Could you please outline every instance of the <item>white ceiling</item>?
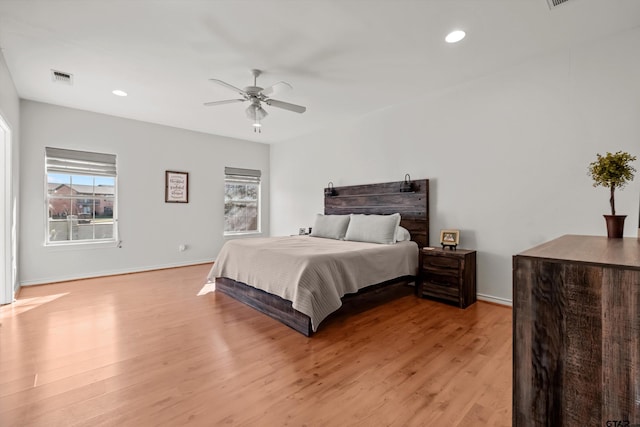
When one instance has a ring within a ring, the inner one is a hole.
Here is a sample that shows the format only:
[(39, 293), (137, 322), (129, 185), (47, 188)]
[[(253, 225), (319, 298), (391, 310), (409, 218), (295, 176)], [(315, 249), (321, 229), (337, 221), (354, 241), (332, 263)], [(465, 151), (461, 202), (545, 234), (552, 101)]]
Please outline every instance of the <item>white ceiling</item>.
[[(187, 0), (42, 0), (0, 0), (0, 46), (20, 97), (28, 99), (203, 132), (268, 143), (283, 141), (347, 121), (386, 107), (412, 101), (426, 93), (468, 81), (522, 62), (532, 57), (640, 26), (640, 0), (572, 0), (551, 10), (545, 0)], [(304, 115), (265, 106), (270, 115), (263, 121), (263, 134), (256, 134), (244, 113), (246, 102), (205, 108), (203, 102), (234, 98), (236, 94), (207, 80), (216, 77), (240, 88), (252, 84), (250, 68), (265, 70), (257, 85), (265, 87), (282, 80), (289, 82), (294, 89), (273, 98), (307, 106)], [(73, 86), (52, 83), (51, 68), (74, 74)], [(451, 29), (464, 29), (468, 37), (453, 46), (442, 40)], [(121, 99), (110, 92), (115, 89), (125, 90), (130, 96)]]

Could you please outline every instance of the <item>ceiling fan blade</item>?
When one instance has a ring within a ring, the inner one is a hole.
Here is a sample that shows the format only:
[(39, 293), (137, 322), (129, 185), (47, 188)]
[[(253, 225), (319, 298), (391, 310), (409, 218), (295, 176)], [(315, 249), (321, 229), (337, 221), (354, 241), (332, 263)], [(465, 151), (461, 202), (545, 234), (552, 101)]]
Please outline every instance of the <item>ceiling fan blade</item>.
[(231, 103), (242, 102), (247, 101), (244, 99), (229, 99), (231, 100), (226, 100), (207, 102), (202, 105), (208, 106), (211, 106), (227, 104)]
[(288, 83), (283, 81), (280, 81), (269, 87), (262, 90), (261, 93), (266, 96), (269, 96), (276, 93), (280, 93), (286, 90), (291, 90), (292, 86)]
[(299, 113), (303, 113), (306, 111), (306, 107), (293, 104), (285, 102), (272, 99), (267, 99), (265, 102), (269, 105), (274, 107), (283, 109)]
[(215, 79), (209, 79), (209, 81), (213, 82), (232, 90), (238, 93), (243, 96), (246, 96), (246, 92), (236, 87), (221, 80)]

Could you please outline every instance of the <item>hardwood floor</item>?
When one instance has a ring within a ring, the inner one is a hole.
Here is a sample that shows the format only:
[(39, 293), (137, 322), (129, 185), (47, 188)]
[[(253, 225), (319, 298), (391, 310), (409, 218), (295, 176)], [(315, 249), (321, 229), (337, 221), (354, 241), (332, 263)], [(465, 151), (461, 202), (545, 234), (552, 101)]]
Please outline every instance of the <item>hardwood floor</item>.
[(511, 426), (512, 352), (511, 308), (479, 302), (465, 310), (413, 296), (411, 288), (399, 288), (391, 301), (381, 304), (353, 301), (325, 321), (311, 339), (222, 294), (206, 293), (199, 296), (210, 264), (23, 288), (16, 303), (0, 308), (0, 426), (203, 426), (226, 425), (263, 426), (408, 426)]

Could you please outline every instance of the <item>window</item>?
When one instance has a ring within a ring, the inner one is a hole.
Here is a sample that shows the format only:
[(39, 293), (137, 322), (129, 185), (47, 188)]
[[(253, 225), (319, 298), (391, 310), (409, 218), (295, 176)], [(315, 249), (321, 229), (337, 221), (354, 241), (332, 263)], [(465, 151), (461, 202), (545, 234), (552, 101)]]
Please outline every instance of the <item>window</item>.
[(224, 235), (230, 235), (260, 233), (260, 183), (261, 171), (257, 170), (244, 169), (225, 167), (225, 224)]
[(116, 217), (116, 155), (69, 150), (46, 147), (46, 188), (47, 214), (46, 245), (53, 245), (92, 242), (115, 242), (117, 238)]

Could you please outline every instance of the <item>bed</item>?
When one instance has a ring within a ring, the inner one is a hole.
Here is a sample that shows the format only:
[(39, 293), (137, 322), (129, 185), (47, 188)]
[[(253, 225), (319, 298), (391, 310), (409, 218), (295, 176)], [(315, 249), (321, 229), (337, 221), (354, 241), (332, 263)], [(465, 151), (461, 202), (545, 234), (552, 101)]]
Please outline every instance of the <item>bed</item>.
[[(226, 241), (209, 274), (209, 280), (215, 280), (215, 289), (268, 315), (307, 336), (315, 332), (322, 321), (341, 306), (343, 297), (358, 295), (393, 284), (414, 282), (417, 271), (419, 248), (428, 245), (429, 228), (428, 209), (428, 180), (412, 181), (410, 190), (401, 192), (402, 182), (340, 187), (325, 192), (324, 217), (320, 216), (316, 221), (335, 220), (354, 214), (351, 218), (350, 240), (345, 241), (334, 238), (303, 236), (238, 239)], [(388, 224), (399, 213), (400, 226), (408, 230), (411, 239), (392, 244), (383, 244), (357, 241), (357, 221), (381, 220)]]

